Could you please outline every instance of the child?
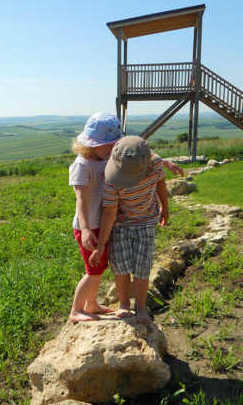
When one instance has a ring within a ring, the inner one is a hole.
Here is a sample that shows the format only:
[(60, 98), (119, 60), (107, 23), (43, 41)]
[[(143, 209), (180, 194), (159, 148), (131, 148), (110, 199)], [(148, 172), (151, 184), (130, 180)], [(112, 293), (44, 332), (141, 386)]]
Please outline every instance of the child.
[[(74, 235), (80, 247), (81, 254), (85, 264), (86, 274), (80, 281), (75, 292), (73, 304), (69, 318), (72, 322), (89, 321), (99, 319), (98, 313), (103, 313), (112, 312), (109, 308), (99, 305), (96, 300), (99, 284), (103, 273), (107, 267), (108, 260), (106, 247), (98, 265), (90, 265), (88, 260), (97, 243), (102, 205), (102, 198), (104, 183), (104, 172), (106, 163), (115, 142), (121, 137), (120, 122), (113, 114), (97, 113), (90, 117), (85, 126), (83, 131), (77, 138), (73, 146), (73, 152), (79, 154), (70, 167), (69, 183), (74, 189), (76, 196), (76, 211), (73, 222)], [(162, 164), (166, 165), (174, 173), (183, 175), (183, 171), (173, 163), (162, 160)]]
[(120, 122), (114, 115), (101, 113), (97, 113), (90, 117), (86, 124), (82, 133), (78, 136), (76, 141), (73, 145), (73, 151), (79, 154), (69, 169), (69, 185), (73, 186), (76, 196), (76, 212), (73, 221), (74, 236), (78, 243), (85, 265), (86, 274), (80, 281), (76, 289), (69, 319), (73, 322), (88, 321), (99, 319), (98, 314), (102, 313), (113, 312), (108, 308), (98, 304), (96, 299), (101, 277), (108, 264), (107, 248), (106, 246), (100, 259), (100, 263), (94, 266), (90, 266), (88, 260), (97, 243), (97, 239), (99, 232), (99, 228), (104, 181), (104, 171), (107, 160), (114, 144), (121, 136)]
[(167, 193), (165, 183), (165, 175), (162, 168), (162, 159), (158, 156), (152, 154), (148, 145), (142, 138), (135, 136), (126, 136), (117, 142), (113, 149), (105, 170), (105, 185), (103, 201), (103, 212), (101, 220), (100, 233), (97, 247), (89, 258), (92, 265), (99, 263), (109, 237), (109, 258), (111, 267), (114, 273), (120, 304), (120, 309), (116, 315), (121, 318), (131, 316), (129, 294), (132, 273), (133, 277), (133, 287), (136, 305), (136, 314), (139, 321), (145, 323), (151, 321), (145, 308), (149, 279), (149, 275), (152, 264), (152, 258), (154, 247), (155, 226), (159, 221), (162, 227), (168, 223), (168, 208)]

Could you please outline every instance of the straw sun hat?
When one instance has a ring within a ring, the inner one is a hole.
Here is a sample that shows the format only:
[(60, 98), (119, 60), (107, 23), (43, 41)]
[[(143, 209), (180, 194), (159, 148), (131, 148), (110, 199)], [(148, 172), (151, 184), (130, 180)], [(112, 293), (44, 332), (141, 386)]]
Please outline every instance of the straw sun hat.
[(128, 188), (134, 186), (147, 176), (151, 165), (151, 151), (149, 146), (145, 140), (138, 136), (125, 136), (118, 141), (113, 148), (112, 152), (105, 169), (105, 181), (109, 184), (113, 185), (117, 188)]

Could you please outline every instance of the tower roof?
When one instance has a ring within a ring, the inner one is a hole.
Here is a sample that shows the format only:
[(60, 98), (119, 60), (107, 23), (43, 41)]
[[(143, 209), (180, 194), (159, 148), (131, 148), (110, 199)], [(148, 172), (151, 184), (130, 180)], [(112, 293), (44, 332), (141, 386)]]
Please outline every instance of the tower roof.
[(167, 11), (163, 12), (140, 16), (141, 17), (130, 18), (106, 23), (107, 25), (114, 35), (118, 38), (118, 30), (121, 29), (122, 34), (122, 38), (125, 39), (136, 37), (163, 32), (185, 28), (190, 27), (196, 27), (197, 25), (198, 17), (203, 14), (205, 8), (205, 4), (201, 4), (196, 6), (172, 10)]

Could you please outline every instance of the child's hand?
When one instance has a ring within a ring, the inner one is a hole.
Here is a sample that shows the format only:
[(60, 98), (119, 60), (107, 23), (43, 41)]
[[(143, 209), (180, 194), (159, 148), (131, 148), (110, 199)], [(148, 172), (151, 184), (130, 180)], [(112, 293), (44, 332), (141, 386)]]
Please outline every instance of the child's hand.
[(183, 177), (184, 177), (184, 172), (182, 168), (178, 166), (174, 163), (169, 161), (164, 161), (164, 165), (175, 175), (179, 175)]
[(93, 232), (92, 230), (88, 229), (83, 229), (82, 232), (82, 244), (84, 248), (90, 251), (93, 251), (97, 245), (97, 238)]
[(96, 249), (95, 248), (89, 258), (89, 262), (90, 266), (94, 267), (98, 265), (99, 263), (104, 250), (105, 249), (100, 250)]
[(160, 221), (160, 225), (161, 227), (166, 226), (168, 225), (168, 221), (169, 215), (168, 210), (163, 210), (165, 211), (161, 212)]

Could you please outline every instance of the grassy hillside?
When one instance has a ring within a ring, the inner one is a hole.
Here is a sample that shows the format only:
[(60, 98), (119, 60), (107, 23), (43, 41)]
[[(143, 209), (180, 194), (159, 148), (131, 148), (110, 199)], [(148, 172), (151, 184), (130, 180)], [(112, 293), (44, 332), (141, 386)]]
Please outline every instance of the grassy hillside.
[[(27, 159), (66, 153), (70, 152), (72, 140), (82, 129), (87, 118), (86, 116), (69, 117), (49, 116), (40, 116), (36, 117), (9, 118), (0, 118), (0, 161), (22, 159)], [(241, 140), (243, 143), (243, 132), (224, 120), (214, 115), (202, 115), (200, 119), (199, 130), (199, 138), (215, 137), (219, 136), (222, 140), (227, 138), (239, 143), (242, 147)], [(175, 140), (178, 135), (188, 131), (188, 119), (184, 117), (185, 116), (173, 119), (168, 122), (151, 137), (151, 141), (166, 140), (170, 142), (165, 155), (171, 156), (171, 153), (180, 153), (179, 145), (175, 145)], [(131, 135), (138, 135), (156, 118), (153, 116), (142, 116), (138, 117), (129, 117), (128, 124), (127, 133)], [(186, 154), (186, 147), (182, 151)]]

